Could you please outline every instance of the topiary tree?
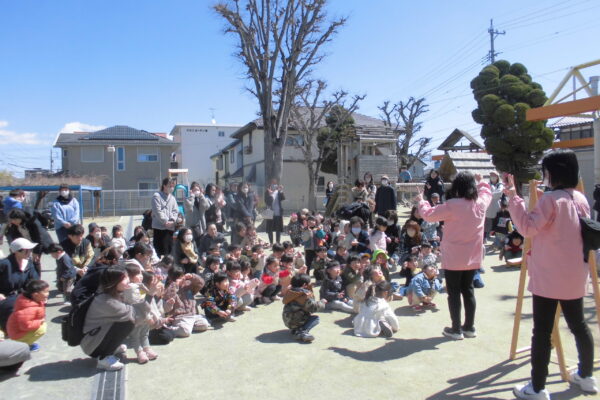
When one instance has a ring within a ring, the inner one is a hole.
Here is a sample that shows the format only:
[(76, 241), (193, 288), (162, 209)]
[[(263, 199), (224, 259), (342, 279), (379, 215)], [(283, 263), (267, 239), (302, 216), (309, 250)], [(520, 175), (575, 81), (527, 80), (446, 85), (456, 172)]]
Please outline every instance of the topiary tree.
[(542, 106), (547, 99), (541, 85), (533, 81), (525, 66), (519, 63), (511, 64), (504, 60), (500, 60), (483, 68), (477, 77), (471, 81), (471, 87), (478, 106), (472, 113), (474, 121), (482, 125), (481, 133), (487, 152), (492, 155), (492, 161), (498, 170), (513, 174), (518, 184), (526, 182), (536, 176), (535, 168), (542, 156), (544, 151), (551, 147), (554, 140), (554, 133), (551, 129), (546, 127), (546, 121), (526, 121), (526, 111), (531, 108)]

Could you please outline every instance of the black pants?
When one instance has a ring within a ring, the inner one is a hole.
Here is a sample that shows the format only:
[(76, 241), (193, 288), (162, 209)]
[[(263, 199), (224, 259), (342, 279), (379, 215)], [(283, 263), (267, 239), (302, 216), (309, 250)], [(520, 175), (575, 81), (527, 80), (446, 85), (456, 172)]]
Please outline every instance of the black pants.
[(531, 345), (532, 383), (535, 392), (544, 389), (548, 371), (548, 365), (551, 354), (551, 336), (553, 329), (556, 310), (559, 302), (565, 319), (569, 328), (574, 335), (579, 358), (578, 373), (583, 379), (592, 376), (594, 353), (593, 338), (584, 318), (582, 298), (571, 300), (559, 300), (533, 295), (533, 319), (534, 325)]
[(465, 312), (464, 329), (471, 330), (474, 326), (474, 321), (476, 306), (476, 301), (474, 291), (473, 280), (476, 270), (445, 270), (445, 275), (448, 298), (448, 302), (449, 310), (452, 322), (452, 329), (458, 332), (461, 328), (461, 297), (464, 304)]
[(262, 296), (270, 298), (275, 296), (281, 291), (282, 287), (281, 285), (276, 285), (272, 284), (268, 286), (267, 286), (262, 293)]
[(266, 230), (271, 246), (273, 243), (273, 232), (275, 232), (276, 243), (281, 243), (280, 238), (281, 240), (281, 233), (283, 230), (283, 216), (275, 216), (271, 219), (266, 221)]
[(159, 258), (160, 257), (171, 254), (173, 242), (173, 237), (174, 231), (168, 230), (153, 229), (153, 244), (157, 254)]
[(314, 250), (309, 249), (305, 249), (305, 264), (307, 267), (307, 271), (306, 273), (310, 275), (310, 269), (314, 260), (316, 257), (316, 251)]
[(113, 324), (100, 344), (92, 353), (90, 356), (95, 358), (97, 357), (102, 358), (114, 354), (115, 350), (124, 342), (126, 338), (132, 331), (135, 325), (130, 320), (125, 322), (117, 322)]

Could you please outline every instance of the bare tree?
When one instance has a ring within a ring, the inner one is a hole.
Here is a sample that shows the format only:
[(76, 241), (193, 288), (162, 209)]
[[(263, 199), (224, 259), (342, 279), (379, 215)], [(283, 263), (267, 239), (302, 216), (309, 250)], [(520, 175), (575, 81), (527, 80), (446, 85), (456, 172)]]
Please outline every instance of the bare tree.
[(239, 39), (237, 56), (247, 68), (247, 77), (253, 81), (253, 88), (247, 89), (258, 99), (265, 132), (265, 177), (267, 181), (273, 178), (280, 180), (283, 163), (283, 149), (286, 139), (291, 105), (296, 95), (297, 86), (311, 71), (311, 67), (320, 62), (324, 56), (318, 52), (324, 44), (330, 41), (339, 28), (346, 23), (346, 17), (327, 21), (325, 11), (326, 0), (229, 0), (218, 2), (214, 7), (215, 11), (227, 21), (226, 32), (234, 34)]
[(424, 98), (417, 99), (410, 97), (407, 102), (401, 101), (393, 104), (388, 100), (384, 101), (383, 105), (378, 107), (382, 114), (382, 118), (387, 126), (391, 127), (395, 132), (397, 139), (397, 150), (398, 166), (404, 166), (409, 169), (416, 160), (430, 155), (431, 151), (428, 147), (432, 139), (431, 137), (419, 137), (418, 134), (422, 128), (423, 122), (416, 122), (420, 116), (429, 110)]
[(335, 124), (340, 125), (349, 118), (358, 107), (358, 103), (366, 97), (365, 95), (356, 95), (349, 98), (348, 93), (343, 90), (336, 91), (327, 99), (323, 99), (327, 84), (320, 80), (308, 80), (299, 92), (296, 100), (291, 106), (290, 123), (302, 137), (302, 141), (297, 141), (294, 146), (302, 151), (309, 179), (309, 209), (316, 209), (316, 188), (323, 161), (331, 156), (338, 149), (335, 145), (337, 126), (327, 126), (326, 117), (336, 108), (342, 111)]

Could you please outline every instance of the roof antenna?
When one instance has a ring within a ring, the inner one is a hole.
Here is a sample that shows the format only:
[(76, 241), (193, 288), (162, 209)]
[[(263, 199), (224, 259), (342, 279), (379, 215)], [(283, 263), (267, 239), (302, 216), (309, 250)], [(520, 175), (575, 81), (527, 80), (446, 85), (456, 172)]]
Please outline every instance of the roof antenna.
[(209, 108), (209, 109), (211, 112), (211, 123), (214, 125), (216, 125), (215, 112), (214, 114), (215, 108)]

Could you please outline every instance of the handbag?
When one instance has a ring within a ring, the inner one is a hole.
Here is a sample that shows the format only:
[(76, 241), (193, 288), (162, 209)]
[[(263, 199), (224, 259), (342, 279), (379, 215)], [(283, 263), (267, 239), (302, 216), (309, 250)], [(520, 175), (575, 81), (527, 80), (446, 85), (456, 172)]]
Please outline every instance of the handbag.
[[(583, 243), (584, 262), (588, 262), (589, 254), (590, 250), (598, 250), (600, 247), (600, 222), (594, 220), (586, 217), (582, 217), (577, 213), (579, 217), (580, 226)], [(570, 196), (572, 200), (574, 206), (575, 206), (573, 197), (570, 193), (565, 190)]]
[(262, 214), (261, 212), (263, 218), (266, 220), (272, 220), (274, 217), (274, 212), (272, 209), (268, 208), (264, 210), (263, 210)]

